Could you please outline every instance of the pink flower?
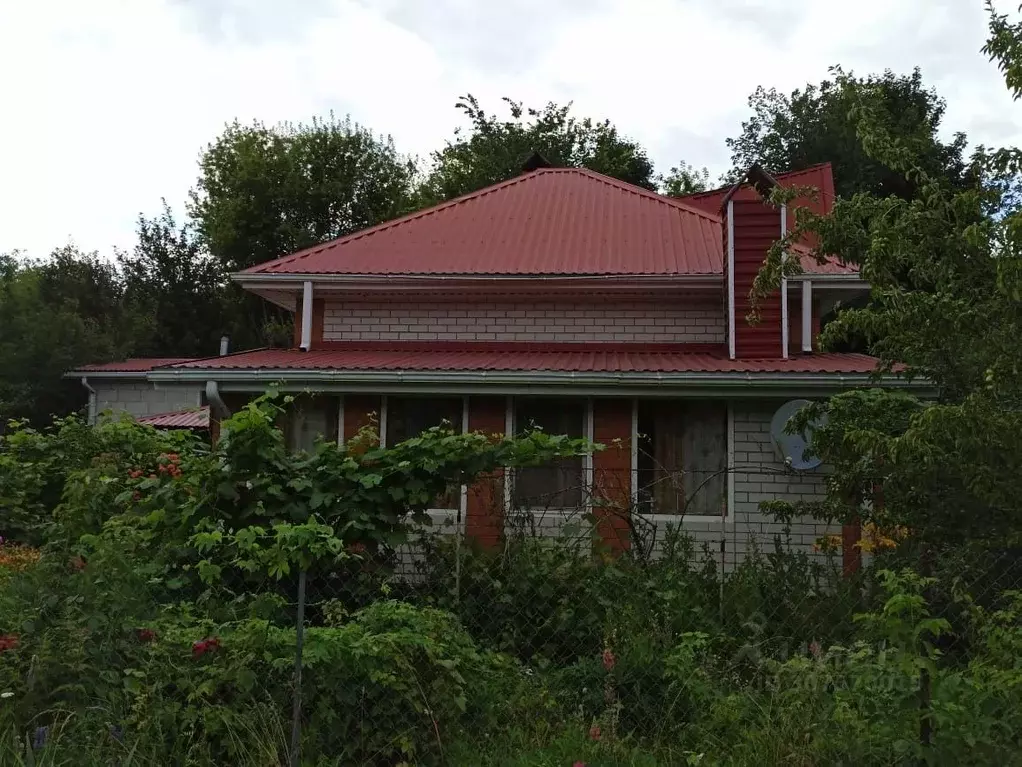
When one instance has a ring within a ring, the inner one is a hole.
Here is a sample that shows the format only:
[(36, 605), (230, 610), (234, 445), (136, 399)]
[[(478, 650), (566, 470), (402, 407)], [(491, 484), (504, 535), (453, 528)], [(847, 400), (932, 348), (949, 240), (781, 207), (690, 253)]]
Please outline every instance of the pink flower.
[(573, 763), (573, 767), (587, 767), (586, 763), (579, 761), (575, 761), (577, 762)]
[(615, 657), (611, 649), (607, 648), (602, 652), (602, 660), (604, 668), (608, 671), (610, 671), (615, 667), (616, 661)]
[(601, 731), (599, 726), (594, 724), (589, 731), (589, 735), (591, 739), (595, 741), (599, 741), (601, 737)]
[(147, 628), (141, 628), (136, 631), (138, 640), (143, 643), (148, 643), (154, 641), (156, 638), (156, 634), (154, 630)]

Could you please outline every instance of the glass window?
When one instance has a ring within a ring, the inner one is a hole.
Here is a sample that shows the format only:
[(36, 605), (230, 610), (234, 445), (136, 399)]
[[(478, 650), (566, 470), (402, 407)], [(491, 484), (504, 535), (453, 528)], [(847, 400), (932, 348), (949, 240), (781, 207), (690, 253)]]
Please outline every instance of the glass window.
[(462, 410), (463, 406), (461, 398), (403, 397), (387, 396), (386, 445), (392, 446), (418, 435), (427, 429), (439, 426), (445, 423), (454, 431), (458, 433), (462, 431)]
[[(576, 508), (582, 505), (584, 496), (583, 460), (581, 456), (558, 459), (542, 466), (521, 468), (515, 471), (513, 501), (517, 508)], [(581, 438), (584, 433), (586, 404), (584, 400), (524, 398), (515, 400), (514, 424), (516, 432), (520, 434), (538, 428), (549, 434), (563, 434), (573, 438)]]
[(727, 416), (725, 403), (700, 401), (654, 401), (640, 402), (638, 416), (638, 494), (640, 507), (645, 513), (714, 516), (724, 514), (727, 458)]
[[(386, 402), (386, 446), (393, 446), (419, 435), (427, 429), (443, 425), (447, 426), (457, 433), (462, 433), (463, 413), (463, 400), (458, 397), (437, 398), (431, 397), (402, 397), (388, 396)], [(431, 508), (438, 509), (458, 509), (461, 488), (453, 487), (433, 501)]]

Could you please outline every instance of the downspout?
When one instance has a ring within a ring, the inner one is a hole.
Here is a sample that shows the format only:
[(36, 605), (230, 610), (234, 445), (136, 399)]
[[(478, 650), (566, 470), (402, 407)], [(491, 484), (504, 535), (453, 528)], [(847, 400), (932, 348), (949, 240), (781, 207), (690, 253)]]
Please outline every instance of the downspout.
[(87, 421), (89, 425), (95, 425), (97, 417), (97, 394), (95, 390), (89, 383), (87, 377), (83, 376), (81, 379), (81, 383), (88, 393), (88, 410)]
[(313, 290), (313, 285), (312, 281), (305, 281), (303, 287), (302, 316), (301, 340), (300, 347), (303, 351), (309, 351), (312, 344)]
[(813, 340), (812, 337), (812, 282), (809, 280), (804, 280), (802, 284), (802, 349), (803, 353), (811, 353)]
[(215, 415), (219, 421), (227, 418), (231, 415), (230, 411), (224, 402), (219, 392), (217, 380), (208, 380), (205, 388), (206, 398), (211, 410), (211, 416)]

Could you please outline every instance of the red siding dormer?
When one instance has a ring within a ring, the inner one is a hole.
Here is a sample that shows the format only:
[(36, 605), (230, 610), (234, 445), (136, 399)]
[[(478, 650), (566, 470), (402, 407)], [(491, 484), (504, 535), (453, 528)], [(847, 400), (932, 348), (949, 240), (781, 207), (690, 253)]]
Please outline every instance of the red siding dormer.
[(727, 233), (725, 254), (729, 296), (729, 304), (734, 308), (729, 314), (729, 350), (731, 358), (773, 358), (785, 356), (782, 322), (782, 294), (778, 289), (758, 302), (759, 321), (753, 325), (747, 318), (753, 307), (750, 292), (757, 275), (771, 246), (782, 236), (782, 209), (760, 200), (733, 199), (728, 201), (724, 221)]

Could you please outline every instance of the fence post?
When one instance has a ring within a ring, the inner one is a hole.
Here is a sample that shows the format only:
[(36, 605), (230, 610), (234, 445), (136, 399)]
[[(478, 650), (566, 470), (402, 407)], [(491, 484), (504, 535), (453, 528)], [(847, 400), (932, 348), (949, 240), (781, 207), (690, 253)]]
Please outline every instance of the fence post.
[(301, 724), (301, 707), (304, 624), (304, 615), (306, 596), (306, 570), (302, 568), (299, 572), (298, 588), (296, 630), (296, 651), (294, 671), (294, 681), (292, 723), (290, 751), (290, 767), (299, 767)]

